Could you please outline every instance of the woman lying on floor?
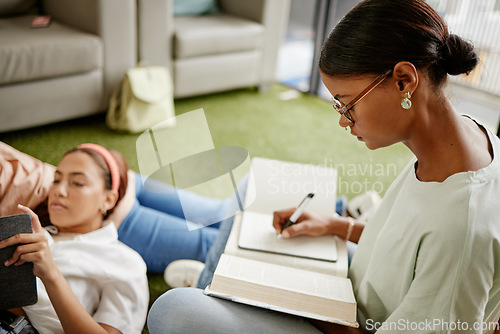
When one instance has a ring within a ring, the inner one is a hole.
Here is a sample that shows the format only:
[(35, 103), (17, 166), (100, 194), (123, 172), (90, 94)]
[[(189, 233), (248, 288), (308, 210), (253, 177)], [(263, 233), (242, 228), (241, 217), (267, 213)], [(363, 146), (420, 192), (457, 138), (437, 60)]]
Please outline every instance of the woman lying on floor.
[[(210, 251), (218, 236), (222, 237), (229, 232), (233, 219), (230, 211), (236, 206), (235, 199), (220, 200), (201, 196), (175, 188), (159, 182), (154, 182), (154, 192), (145, 189), (140, 175), (129, 170), (127, 174), (128, 182), (124, 195), (108, 218), (117, 228), (119, 240), (137, 251), (145, 260), (149, 272), (163, 273), (168, 264), (176, 260), (186, 259), (195, 261), (188, 263), (188, 270), (193, 273), (193, 277), (188, 277), (188, 282), (184, 283), (184, 277), (171, 280), (169, 284), (196, 285), (196, 277), (203, 266), (197, 262), (205, 262), (209, 253), (217, 253), (216, 249)], [(43, 225), (51, 225), (46, 213), (48, 189), (53, 181), (55, 167), (23, 153), (0, 141), (0, 216), (18, 213), (17, 204), (21, 203), (35, 210)], [(198, 213), (198, 222), (203, 228), (189, 230), (179, 198), (182, 191), (183, 205), (190, 205), (187, 209)], [(127, 169), (127, 164), (123, 156), (115, 152), (116, 159), (122, 169)], [(344, 210), (340, 207), (346, 204), (340, 198), (337, 204), (339, 213)], [(242, 181), (240, 187), (246, 186), (246, 182)], [(244, 194), (244, 190), (238, 189), (239, 194)], [(179, 271), (184, 271), (185, 267), (179, 267)], [(209, 225), (213, 221), (220, 223)], [(225, 231), (220, 235), (221, 229)]]
[[(155, 192), (145, 191), (140, 175), (129, 170), (127, 174), (128, 183), (123, 196), (108, 219), (115, 224), (120, 240), (141, 254), (146, 263), (149, 272), (162, 273), (170, 262), (180, 259), (190, 259), (204, 262), (207, 254), (219, 231), (219, 223), (208, 226), (210, 222), (223, 220), (231, 206), (230, 200), (218, 200), (200, 196), (187, 192), (183, 193), (183, 198), (200, 213), (198, 223), (206, 227), (189, 231), (179, 198), (178, 192), (170, 186), (157, 182)], [(53, 181), (55, 167), (21, 152), (0, 141), (0, 216), (18, 213), (17, 204), (21, 203), (37, 212), (43, 225), (51, 224), (46, 214), (48, 190)], [(121, 168), (127, 169), (126, 160), (117, 153), (117, 160)]]
[[(44, 334), (59, 333), (141, 333), (145, 322), (149, 296), (145, 263), (139, 254), (118, 240), (115, 225), (107, 218), (121, 199), (127, 186), (127, 168), (119, 168), (118, 156), (100, 146), (92, 144), (84, 144), (66, 153), (52, 175), (53, 181), (48, 189), (48, 212), (51, 224), (50, 229), (42, 228), (37, 215), (29, 208), (19, 204), (17, 210), (31, 215), (33, 233), (16, 235), (0, 242), (0, 248), (19, 244), (11, 257), (3, 265), (12, 266), (33, 262), (33, 272), (37, 278), (38, 300), (36, 304), (10, 311), (17, 314), (25, 314), (35, 329)], [(5, 169), (3, 165), (2, 174), (2, 189), (7, 189), (21, 179), (14, 177), (14, 183), (4, 183)], [(20, 200), (19, 196), (11, 200)]]

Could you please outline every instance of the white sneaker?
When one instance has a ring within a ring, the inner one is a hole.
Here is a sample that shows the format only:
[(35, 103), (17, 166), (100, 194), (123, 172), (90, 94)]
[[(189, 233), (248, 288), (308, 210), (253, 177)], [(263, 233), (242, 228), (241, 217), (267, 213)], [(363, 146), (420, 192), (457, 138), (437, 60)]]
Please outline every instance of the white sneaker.
[(171, 288), (186, 287), (195, 287), (202, 272), (205, 266), (203, 262), (192, 260), (177, 260), (170, 263), (166, 268), (164, 274), (164, 278), (166, 282)]
[(365, 193), (360, 195), (359, 195), (352, 199), (347, 203), (347, 212), (354, 218), (358, 220), (366, 223), (375, 211), (379, 205), (382, 199), (375, 191), (369, 191)]

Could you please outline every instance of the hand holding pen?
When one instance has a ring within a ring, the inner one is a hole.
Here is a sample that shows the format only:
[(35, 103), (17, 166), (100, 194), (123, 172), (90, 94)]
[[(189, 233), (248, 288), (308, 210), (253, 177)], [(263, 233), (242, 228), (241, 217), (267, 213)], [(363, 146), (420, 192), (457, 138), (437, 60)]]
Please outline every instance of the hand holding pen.
[(314, 196), (314, 193), (309, 193), (301, 202), (297, 208), (283, 227), (282, 231), (294, 224), (304, 211), (306, 207), (310, 202)]
[(281, 234), (284, 239), (295, 237), (301, 235), (319, 236), (327, 234), (333, 234), (334, 224), (338, 218), (319, 214), (306, 210), (302, 212), (302, 213), (295, 223), (285, 229), (282, 229), (290, 219), (294, 212), (296, 212), (297, 208), (290, 208), (288, 209), (280, 210), (274, 212), (273, 222), (273, 226), (278, 234)]
[(274, 212), (273, 225), (277, 233), (283, 236), (283, 238), (288, 238), (300, 235), (309, 235), (316, 236), (328, 234), (330, 223), (329, 219), (325, 216), (312, 213), (305, 210), (306, 207), (314, 196), (314, 194), (310, 192), (304, 199), (297, 208), (293, 208), (277, 211)]

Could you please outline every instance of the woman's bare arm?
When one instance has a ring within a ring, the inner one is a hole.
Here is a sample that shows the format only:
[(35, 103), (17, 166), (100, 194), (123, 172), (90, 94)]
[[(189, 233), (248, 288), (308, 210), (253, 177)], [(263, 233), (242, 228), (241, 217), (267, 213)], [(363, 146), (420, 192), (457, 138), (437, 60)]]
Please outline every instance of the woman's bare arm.
[(33, 273), (42, 280), (53, 306), (57, 314), (65, 333), (94, 333), (92, 334), (120, 333), (118, 330), (110, 326), (97, 323), (85, 309), (74, 294), (66, 280), (57, 267), (53, 260), (48, 242), (37, 216), (28, 208), (23, 206), (19, 206), (20, 210), (31, 215), (32, 221), (33, 233), (29, 234), (19, 234), (10, 238), (0, 241), (0, 249), (12, 245), (20, 244), (16, 249), (12, 257), (3, 264), (7, 266), (14, 265), (20, 265), (26, 262), (33, 262)]
[[(364, 228), (364, 223), (356, 221), (352, 218), (337, 216), (333, 216), (331, 217), (314, 213), (308, 211), (304, 211), (295, 224), (285, 229), (282, 234), (284, 238), (289, 238), (301, 235), (321, 236), (322, 235), (336, 235), (344, 239), (347, 237), (351, 220), (354, 224), (351, 232), (349, 236), (349, 240), (357, 244)], [(274, 212), (273, 225), (277, 232), (282, 232), (283, 227), (295, 210), (295, 208), (291, 208)]]

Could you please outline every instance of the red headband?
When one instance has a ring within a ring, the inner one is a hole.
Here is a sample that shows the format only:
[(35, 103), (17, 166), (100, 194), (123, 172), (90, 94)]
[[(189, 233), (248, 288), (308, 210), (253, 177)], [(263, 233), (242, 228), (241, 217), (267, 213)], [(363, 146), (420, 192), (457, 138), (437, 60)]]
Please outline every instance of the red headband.
[(111, 189), (117, 192), (120, 184), (120, 178), (119, 167), (116, 160), (110, 152), (110, 151), (103, 147), (99, 145), (90, 143), (85, 143), (76, 147), (79, 149), (87, 149), (92, 151), (100, 155), (105, 161), (108, 166), (110, 172), (111, 178)]

